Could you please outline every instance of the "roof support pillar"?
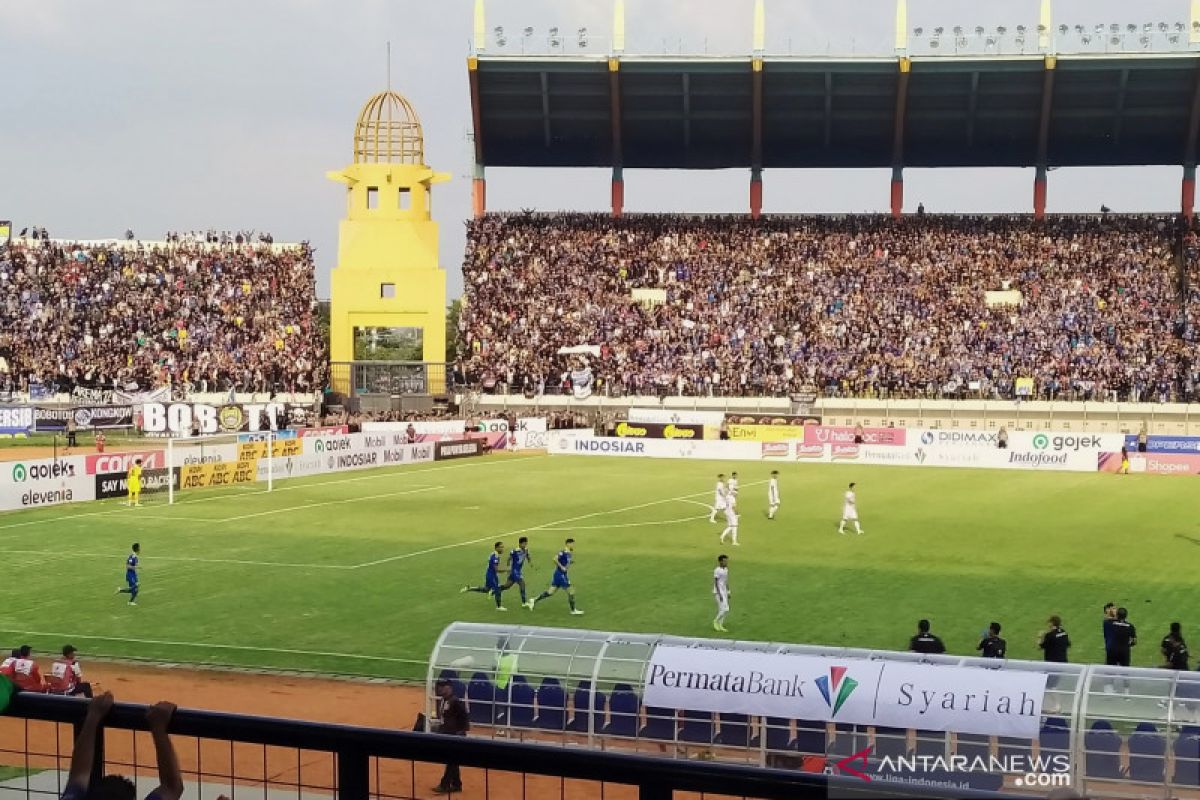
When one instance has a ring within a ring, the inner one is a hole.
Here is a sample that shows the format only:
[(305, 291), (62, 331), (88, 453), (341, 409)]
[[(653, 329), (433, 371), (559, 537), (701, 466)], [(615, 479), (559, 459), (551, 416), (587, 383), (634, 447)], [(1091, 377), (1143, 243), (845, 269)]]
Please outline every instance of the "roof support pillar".
[(486, 188), (485, 167), (481, 164), (476, 163), (472, 183), (472, 202), (473, 214), (476, 219), (483, 217), (486, 213)]
[(1183, 176), (1181, 190), (1181, 214), (1190, 224), (1193, 220), (1194, 214), (1196, 179), (1196, 165), (1184, 165)]
[(623, 168), (614, 166), (612, 172), (611, 194), (612, 216), (615, 218), (619, 218), (623, 215), (624, 195)]
[(891, 214), (894, 219), (898, 219), (902, 216), (903, 210), (904, 189), (903, 186), (903, 167), (893, 167), (890, 188), (890, 204)]
[(1047, 168), (1043, 165), (1038, 165), (1035, 170), (1034, 193), (1034, 216), (1036, 220), (1040, 220), (1044, 219), (1046, 207), (1047, 193)]
[(1034, 215), (1036, 220), (1042, 220), (1045, 214), (1047, 191), (1048, 153), (1048, 142), (1053, 102), (1056, 61), (1056, 56), (1049, 55), (1044, 58), (1043, 88), (1039, 124), (1035, 165), (1034, 200)]
[(752, 129), (750, 202), (750, 211), (752, 219), (759, 219), (762, 211), (762, 173), (763, 151), (763, 58), (755, 57), (752, 61)]
[(893, 174), (892, 172), (890, 205), (893, 218), (899, 218), (903, 212), (903, 174), (908, 86), (911, 69), (911, 60), (907, 57), (901, 57), (898, 62), (899, 72), (896, 96), (892, 159)]
[[(624, 198), (623, 165), (622, 118), (620, 80), (620, 60), (616, 57), (608, 58), (610, 101), (612, 174), (611, 195), (612, 217), (619, 217), (623, 214)], [(618, 7), (623, 8), (623, 4), (618, 0)]]

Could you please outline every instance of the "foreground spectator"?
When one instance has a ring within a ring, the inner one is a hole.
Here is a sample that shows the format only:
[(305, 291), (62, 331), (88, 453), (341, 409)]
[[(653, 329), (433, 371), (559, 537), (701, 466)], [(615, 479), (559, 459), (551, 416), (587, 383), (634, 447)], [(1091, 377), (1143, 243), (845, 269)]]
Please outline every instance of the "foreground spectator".
[(47, 679), (47, 691), (52, 694), (71, 695), (81, 695), (89, 699), (93, 697), (93, 690), (91, 684), (83, 680), (82, 670), (76, 658), (77, 649), (70, 645), (65, 645), (62, 651), (62, 657), (53, 662), (50, 675)]
[[(111, 692), (105, 692), (96, 699), (89, 701), (87, 715), (75, 742), (67, 785), (62, 795), (62, 800), (136, 800), (136, 789), (134, 783), (126, 777), (110, 775), (103, 777), (94, 787), (91, 782), (97, 732), (100, 724), (113, 706), (114, 700)], [(184, 787), (177, 756), (166, 730), (176, 707), (168, 702), (161, 702), (147, 709), (147, 722), (154, 742), (160, 784), (146, 796), (146, 800), (179, 800), (183, 793)]]

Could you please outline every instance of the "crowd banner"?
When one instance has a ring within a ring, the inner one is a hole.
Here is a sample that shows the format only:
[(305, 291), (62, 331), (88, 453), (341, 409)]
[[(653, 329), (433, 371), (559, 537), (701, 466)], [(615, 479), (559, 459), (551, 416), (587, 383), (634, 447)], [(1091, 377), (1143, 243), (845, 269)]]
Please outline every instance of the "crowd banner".
[(35, 459), (0, 463), (0, 509), (8, 510), (40, 507), (95, 499), (94, 481), (86, 472), (86, 460), (84, 456)]
[(8, 437), (19, 436), (25, 436), (33, 430), (35, 421), (33, 408), (24, 406), (0, 406), (0, 436)]
[(124, 405), (90, 405), (86, 406), (37, 406), (34, 411), (35, 430), (42, 432), (66, 432), (70, 420), (74, 420), (77, 430), (86, 430), (125, 428), (133, 427), (134, 412), (132, 406)]
[(725, 412), (687, 409), (654, 408), (631, 408), (628, 413), (628, 420), (632, 423), (653, 423), (666, 424), (712, 426), (719, 427), (726, 419)]
[(906, 445), (907, 429), (891, 427), (885, 428), (872, 428), (808, 425), (803, 428), (803, 442), (808, 445), (829, 444), (850, 445), (854, 444), (900, 446)]
[[(1146, 453), (1187, 453), (1200, 454), (1200, 437), (1186, 436), (1175, 436), (1153, 435), (1147, 437), (1147, 444)], [(1132, 453), (1138, 450), (1138, 434), (1125, 435), (1124, 446)]]
[(175, 403), (147, 402), (142, 405), (138, 425), (145, 434), (160, 436), (187, 436), (198, 430), (200, 434), (251, 432), (275, 430), (286, 427), (288, 407), (282, 403), (259, 403), (214, 405), (203, 403)]
[(704, 439), (704, 426), (692, 424), (658, 423), (634, 423), (623, 421), (616, 424), (615, 435), (622, 438), (638, 438), (698, 440)]
[(726, 714), (739, 714), (973, 734), (1033, 738), (1038, 735), (1047, 677), (1043, 672), (990, 669), (848, 658), (844, 659), (776, 652), (731, 651), (660, 645), (653, 651), (647, 668), (644, 701), (649, 706)]
[[(1143, 453), (1129, 452), (1130, 472), (1160, 475), (1200, 475), (1200, 453), (1168, 452), (1149, 452)], [(1105, 453), (1100, 456), (1099, 470), (1103, 472), (1116, 473), (1121, 470), (1121, 453)]]

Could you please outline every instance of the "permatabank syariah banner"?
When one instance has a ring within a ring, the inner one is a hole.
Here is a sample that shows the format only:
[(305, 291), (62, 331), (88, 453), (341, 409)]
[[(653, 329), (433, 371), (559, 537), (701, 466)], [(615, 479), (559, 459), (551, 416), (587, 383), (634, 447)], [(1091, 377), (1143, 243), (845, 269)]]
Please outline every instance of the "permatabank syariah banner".
[(1038, 735), (1047, 674), (1038, 672), (790, 654), (706, 649), (660, 645), (654, 649), (647, 670), (644, 696), (645, 704), (673, 709), (829, 721), (840, 723), (1030, 738)]
[(0, 510), (26, 509), (95, 499), (95, 480), (88, 475), (86, 456), (34, 459), (0, 463)]

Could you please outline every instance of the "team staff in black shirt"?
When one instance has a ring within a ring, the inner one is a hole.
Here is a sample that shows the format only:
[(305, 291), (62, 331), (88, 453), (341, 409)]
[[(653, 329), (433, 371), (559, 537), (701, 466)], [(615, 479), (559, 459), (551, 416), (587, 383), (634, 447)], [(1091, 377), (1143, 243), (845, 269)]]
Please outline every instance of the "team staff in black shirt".
[(1001, 659), (1005, 658), (1006, 652), (1006, 640), (1000, 637), (1001, 625), (997, 622), (992, 622), (989, 626), (988, 632), (977, 646), (977, 650), (981, 651), (982, 657)]
[(1039, 646), (1043, 651), (1045, 661), (1050, 662), (1066, 663), (1068, 661), (1067, 652), (1071, 644), (1067, 632), (1062, 628), (1061, 619), (1058, 615), (1052, 615), (1048, 620), (1048, 628), (1042, 635), (1039, 642)]
[(918, 622), (918, 633), (910, 638), (909, 651), (926, 654), (940, 654), (946, 651), (944, 644), (940, 638), (930, 633), (930, 623), (927, 619), (923, 619)]
[(1127, 621), (1127, 609), (1123, 607), (1117, 609), (1115, 618), (1108, 627), (1111, 635), (1111, 649), (1107, 654), (1107, 664), (1129, 667), (1131, 659), (1131, 648), (1137, 644), (1136, 627)]

